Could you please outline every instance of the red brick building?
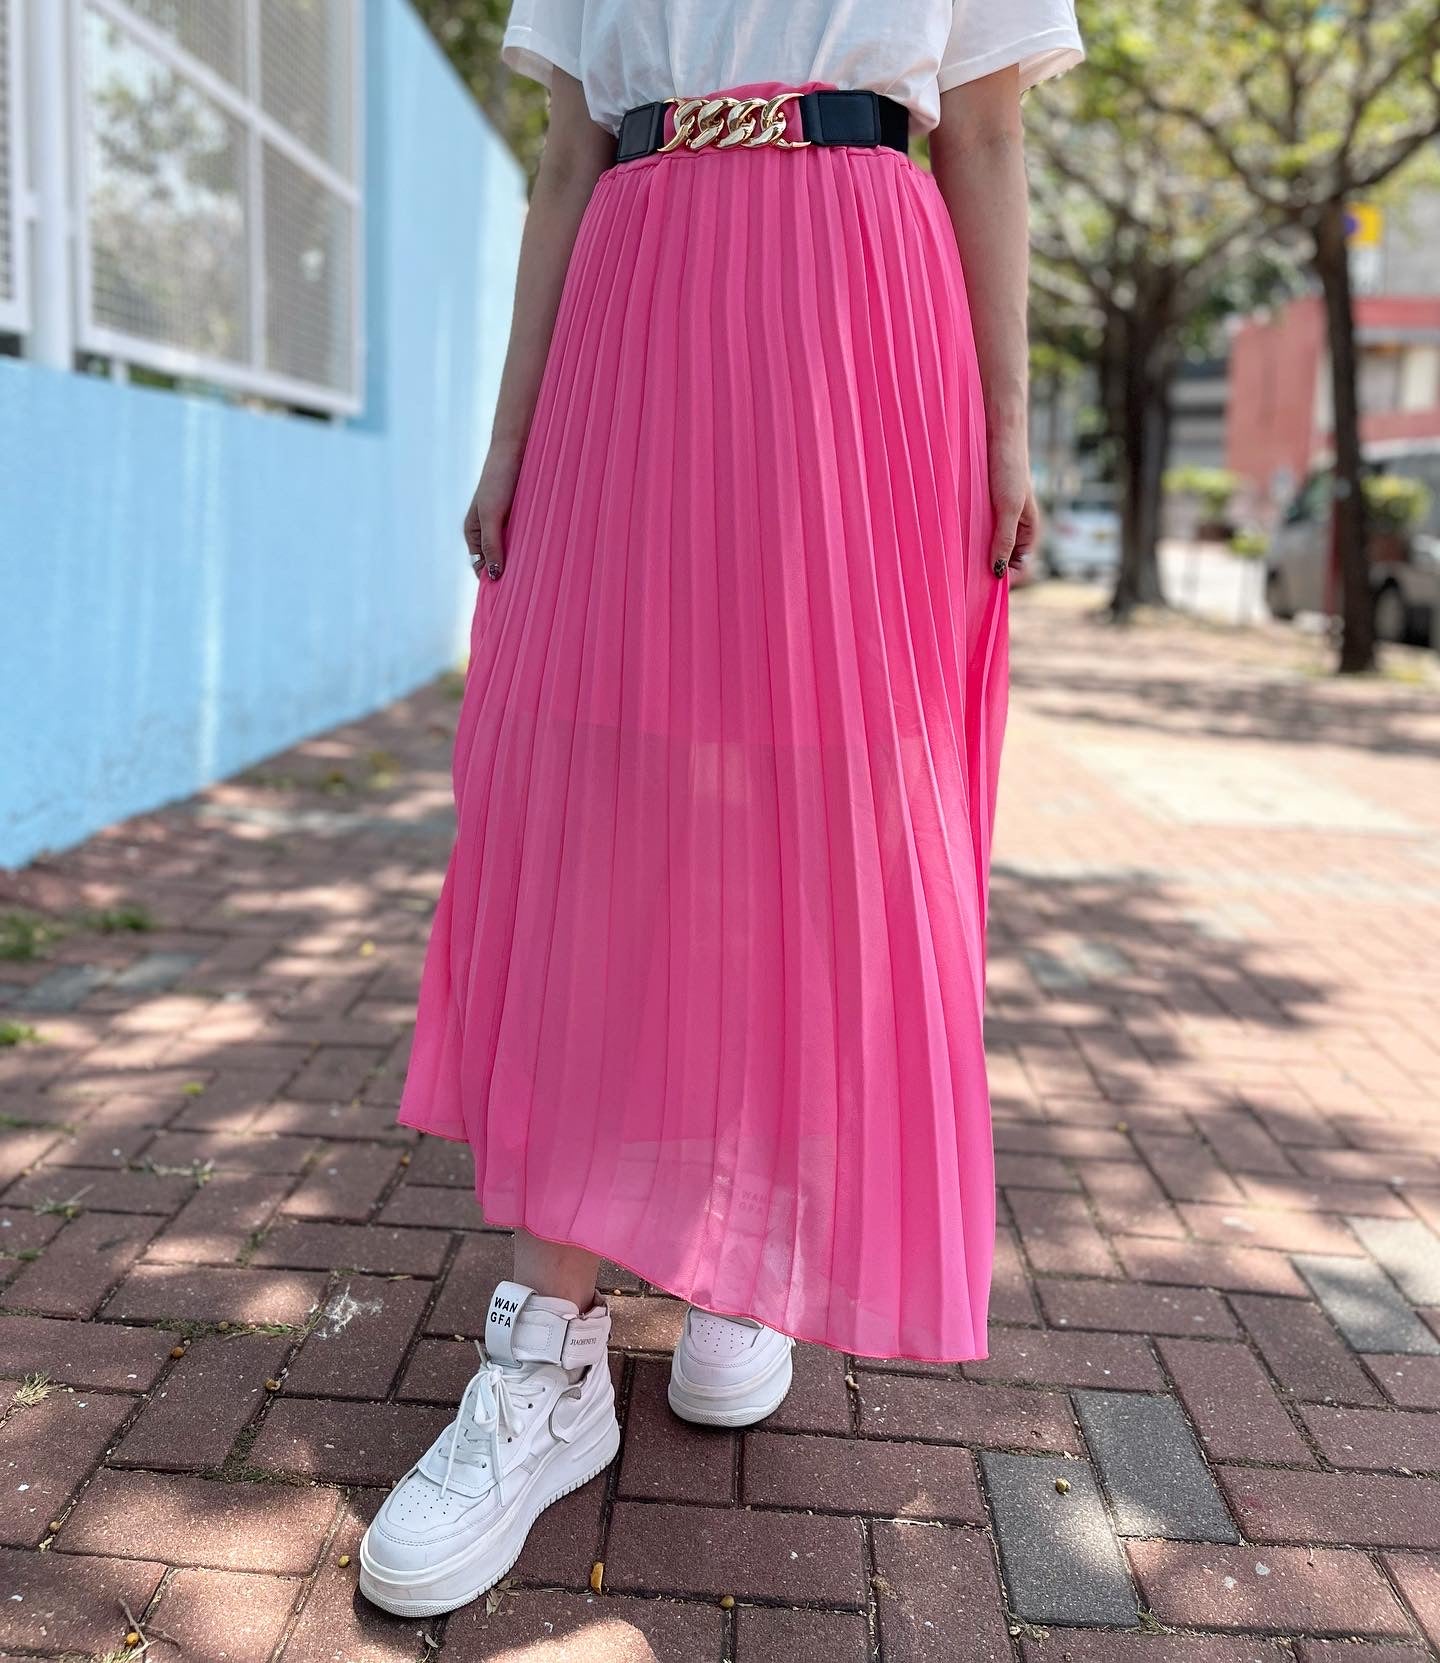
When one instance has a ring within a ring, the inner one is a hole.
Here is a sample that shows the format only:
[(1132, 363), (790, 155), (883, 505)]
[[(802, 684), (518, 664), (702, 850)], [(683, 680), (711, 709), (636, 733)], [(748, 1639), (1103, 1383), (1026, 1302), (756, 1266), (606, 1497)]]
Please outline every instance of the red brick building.
[[(1265, 518), (1283, 505), (1313, 459), (1331, 444), (1331, 405), (1323, 304), (1319, 296), (1307, 296), (1240, 324), (1231, 341), (1225, 464), (1243, 480), (1247, 510)], [(1440, 437), (1440, 296), (1374, 295), (1356, 299), (1363, 439), (1368, 442)]]

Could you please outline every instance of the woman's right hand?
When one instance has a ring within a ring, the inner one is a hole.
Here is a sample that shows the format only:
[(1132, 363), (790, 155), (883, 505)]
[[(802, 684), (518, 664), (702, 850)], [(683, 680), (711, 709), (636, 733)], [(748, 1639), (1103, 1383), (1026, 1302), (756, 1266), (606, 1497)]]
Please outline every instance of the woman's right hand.
[(522, 447), (497, 441), (492, 442), (464, 522), (464, 536), (477, 578), (483, 573), (493, 581), (498, 581), (503, 573), (505, 562), (505, 532), (520, 467)]

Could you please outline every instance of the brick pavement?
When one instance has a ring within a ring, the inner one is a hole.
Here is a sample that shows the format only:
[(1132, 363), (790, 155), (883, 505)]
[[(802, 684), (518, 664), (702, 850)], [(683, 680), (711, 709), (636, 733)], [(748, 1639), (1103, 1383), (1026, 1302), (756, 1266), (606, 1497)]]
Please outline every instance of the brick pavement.
[(446, 683), (14, 878), (0, 941), (0, 1091), (0, 1653), (12, 1658), (117, 1656), (132, 1620), (159, 1659), (367, 1663), (790, 1659), (792, 1663), (1416, 1663), (1440, 1656), (1440, 704), (1434, 681), (1336, 686), (1310, 674), (1293, 639), (1164, 622), (1116, 639), (1081, 616), (1068, 593), (1018, 597), (1015, 696), (995, 879), (990, 1019), (1002, 1220), (990, 1358), (958, 1369), (854, 1360), (802, 1347), (792, 1397), (762, 1430), (704, 1435), (669, 1416), (662, 1388), (676, 1305), (613, 1270), (625, 1451), (611, 1471), (546, 1514), (499, 1599), (430, 1624), (382, 1618), (354, 1595), (356, 1541), (388, 1482), (448, 1417), (507, 1246), (473, 1211), (465, 1152), (392, 1126), (425, 930), (449, 833), (448, 740), (455, 690)]

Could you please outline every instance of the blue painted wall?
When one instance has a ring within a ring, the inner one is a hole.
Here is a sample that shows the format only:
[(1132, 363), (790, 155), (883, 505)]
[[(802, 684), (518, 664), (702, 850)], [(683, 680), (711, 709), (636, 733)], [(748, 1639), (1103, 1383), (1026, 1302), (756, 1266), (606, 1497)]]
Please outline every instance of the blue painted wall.
[(524, 179), (403, 0), (366, 0), (366, 411), (357, 421), (336, 426), (0, 360), (0, 865), (13, 866), (125, 816), (189, 793), (307, 735), (375, 708), (418, 685), (462, 655), (474, 589), (458, 528), (484, 452), (507, 330), (524, 200)]

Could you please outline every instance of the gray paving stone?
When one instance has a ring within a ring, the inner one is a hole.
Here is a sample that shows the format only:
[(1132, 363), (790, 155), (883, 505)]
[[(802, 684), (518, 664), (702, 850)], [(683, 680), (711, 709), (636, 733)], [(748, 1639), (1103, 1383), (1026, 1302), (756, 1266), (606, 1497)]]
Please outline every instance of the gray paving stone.
[(1440, 1305), (1440, 1238), (1421, 1221), (1353, 1216), (1345, 1220), (1362, 1242), (1400, 1287), (1408, 1299), (1418, 1305)]
[(1440, 1340), (1413, 1311), (1377, 1264), (1364, 1258), (1314, 1254), (1291, 1254), (1292, 1262), (1311, 1288), (1323, 1308), (1350, 1345), (1358, 1352), (1440, 1355)]
[(1073, 1393), (1085, 1437), (1111, 1501), (1117, 1528), (1122, 1535), (1200, 1541), (1237, 1542), (1240, 1536), (1177, 1401), (1160, 1395), (1082, 1390)]
[(108, 982), (111, 972), (107, 967), (76, 964), (60, 966), (29, 987), (13, 1003), (12, 1008), (21, 1011), (43, 1011), (60, 1012), (74, 1009), (96, 988)]
[[(1059, 1458), (982, 1451), (980, 1456), (994, 1516), (1002, 1569), (1012, 1611), (1022, 1619), (1042, 1623), (1128, 1627), (1138, 1623), (1138, 1610), (1134, 1590), (1092, 1473), (1087, 1463)], [(1056, 1479), (1068, 1481), (1065, 1493), (1056, 1490)]]
[(199, 961), (200, 954), (175, 951), (157, 951), (146, 954), (115, 976), (109, 984), (112, 990), (134, 993), (152, 993), (166, 990), (172, 986)]

